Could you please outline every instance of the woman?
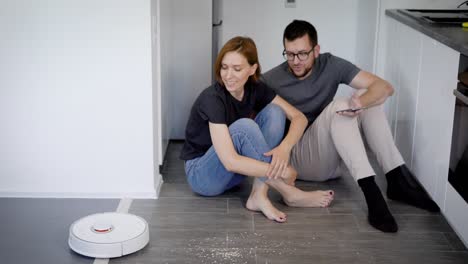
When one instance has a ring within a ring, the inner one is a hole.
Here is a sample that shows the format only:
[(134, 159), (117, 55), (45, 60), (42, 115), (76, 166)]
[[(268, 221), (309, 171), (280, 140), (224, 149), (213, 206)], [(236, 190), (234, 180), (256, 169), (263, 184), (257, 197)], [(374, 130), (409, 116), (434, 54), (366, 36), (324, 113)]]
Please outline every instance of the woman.
[[(327, 207), (333, 199), (333, 191), (324, 191), (304, 192), (294, 187), (296, 172), (288, 163), (291, 149), (301, 137), (307, 124), (307, 120), (303, 114), (277, 95), (263, 83), (259, 81), (260, 69), (255, 43), (248, 37), (235, 37), (227, 42), (220, 51), (215, 64), (216, 83), (203, 91), (193, 105), (186, 129), (186, 141), (181, 153), (181, 159), (185, 160), (185, 168), (188, 182), (194, 192), (204, 196), (216, 196), (241, 183), (248, 176), (255, 177), (252, 190), (246, 205), (248, 209), (262, 212), (268, 219), (280, 222), (286, 221), (286, 215), (273, 206), (267, 196), (268, 186), (274, 187), (282, 196), (287, 205), (301, 207)], [(282, 141), (286, 116), (291, 124), (287, 135)], [(255, 120), (251, 119), (255, 115)]]

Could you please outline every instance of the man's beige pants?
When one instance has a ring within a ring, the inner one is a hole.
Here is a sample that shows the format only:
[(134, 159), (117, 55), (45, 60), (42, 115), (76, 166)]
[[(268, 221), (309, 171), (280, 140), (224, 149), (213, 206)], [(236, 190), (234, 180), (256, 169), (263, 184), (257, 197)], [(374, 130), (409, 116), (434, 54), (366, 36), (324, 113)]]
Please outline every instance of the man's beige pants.
[(323, 181), (338, 177), (335, 173), (342, 159), (355, 181), (375, 174), (367, 156), (362, 136), (364, 137), (371, 151), (376, 155), (378, 162), (385, 173), (403, 164), (403, 158), (394, 143), (392, 136), (382, 105), (372, 107), (363, 111), (356, 117), (350, 117), (339, 115), (336, 111), (349, 108), (348, 99), (337, 99), (330, 103), (306, 131), (301, 139), (294, 147), (291, 154), (291, 164), (298, 172), (298, 179), (310, 181)]

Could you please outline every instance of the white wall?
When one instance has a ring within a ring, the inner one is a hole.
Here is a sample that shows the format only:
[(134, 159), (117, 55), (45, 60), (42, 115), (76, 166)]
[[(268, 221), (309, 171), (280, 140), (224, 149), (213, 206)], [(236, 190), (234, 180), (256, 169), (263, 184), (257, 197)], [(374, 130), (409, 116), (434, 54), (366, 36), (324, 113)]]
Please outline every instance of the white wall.
[(0, 5), (0, 125), (0, 196), (108, 197), (155, 197), (153, 158), (157, 160), (153, 151), (152, 73), (150, 0), (133, 1), (127, 0), (83, 0), (79, 1), (65, 0), (1, 0)]
[[(170, 21), (170, 25), (171, 33), (166, 33), (162, 32), (164, 37), (169, 37), (171, 41), (163, 40), (163, 47), (165, 44), (167, 49), (163, 50), (163, 61), (165, 55), (167, 60), (161, 65), (163, 66), (162, 73), (167, 72), (166, 76), (169, 80), (163, 83), (162, 89), (170, 91), (170, 95), (166, 96), (171, 98), (170, 113), (170, 139), (181, 139), (185, 138), (185, 128), (192, 104), (201, 91), (205, 88), (211, 85), (211, 48), (212, 26), (212, 0), (161, 0), (166, 8), (170, 9), (170, 17), (163, 17), (166, 23)], [(164, 3), (164, 1), (170, 1), (170, 4)]]
[[(375, 28), (376, 12), (377, 5), (374, 0), (336, 0), (320, 1), (296, 0), (296, 8), (285, 8), (285, 0), (223, 0), (222, 10), (223, 24), (219, 47), (221, 48), (226, 41), (237, 35), (242, 35), (252, 37), (257, 45), (262, 71), (265, 72), (284, 61), (282, 54), (283, 48), (282, 39), (284, 28), (294, 19), (307, 20), (316, 27), (318, 34), (318, 41), (321, 46), (321, 53), (329, 52), (346, 59), (367, 70), (372, 65)], [(347, 87), (338, 91), (338, 96), (348, 95), (352, 90)]]
[(330, 51), (354, 62), (355, 58), (357, 23), (357, 7), (358, 0), (341, 0), (315, 1), (297, 0), (296, 8), (285, 8), (284, 0), (223, 0), (223, 18), (222, 35), (220, 39), (220, 48), (228, 40), (233, 37), (239, 35), (249, 36), (256, 42), (263, 71), (266, 71), (283, 62), (282, 52), (283, 48), (282, 39), (284, 28), (294, 19), (307, 20), (315, 26), (318, 32), (318, 39), (322, 52)]
[(357, 35), (356, 54), (356, 58), (355, 63), (362, 69), (373, 73), (374, 53), (375, 49), (378, 25), (377, 20), (378, 16), (379, 0), (358, 0), (357, 24), (356, 35)]

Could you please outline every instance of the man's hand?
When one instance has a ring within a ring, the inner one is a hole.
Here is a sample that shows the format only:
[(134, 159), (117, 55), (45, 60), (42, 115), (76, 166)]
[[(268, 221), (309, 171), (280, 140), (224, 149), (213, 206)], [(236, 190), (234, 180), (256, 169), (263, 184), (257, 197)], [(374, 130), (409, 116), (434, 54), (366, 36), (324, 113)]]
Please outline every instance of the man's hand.
[(350, 111), (345, 111), (347, 110), (341, 111), (337, 111), (337, 114), (343, 115), (345, 116), (354, 117), (358, 115), (362, 112), (364, 108), (359, 98), (359, 96), (356, 92), (355, 94), (353, 94), (349, 101), (349, 107)]
[(266, 156), (272, 156), (272, 160), (269, 166), (266, 176), (271, 179), (277, 179), (285, 177), (286, 171), (288, 167), (290, 154), (290, 149), (285, 148), (281, 145), (279, 145), (268, 152), (263, 154)]

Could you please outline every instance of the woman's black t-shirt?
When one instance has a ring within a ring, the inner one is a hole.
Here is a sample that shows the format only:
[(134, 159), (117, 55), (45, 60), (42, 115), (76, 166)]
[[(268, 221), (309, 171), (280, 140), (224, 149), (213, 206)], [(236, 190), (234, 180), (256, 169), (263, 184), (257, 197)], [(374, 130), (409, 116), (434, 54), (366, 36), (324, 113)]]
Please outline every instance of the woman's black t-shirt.
[(262, 82), (252, 82), (248, 81), (244, 86), (244, 95), (242, 101), (235, 99), (224, 87), (217, 83), (205, 89), (198, 97), (192, 107), (186, 128), (185, 135), (185, 143), (179, 157), (184, 160), (190, 160), (204, 155), (212, 145), (208, 122), (219, 124), (225, 124), (228, 126), (240, 118), (251, 118), (260, 111), (273, 100), (276, 95), (274, 91), (268, 87)]

